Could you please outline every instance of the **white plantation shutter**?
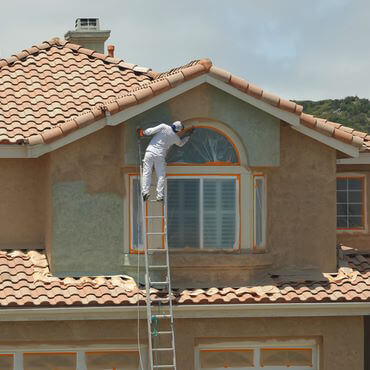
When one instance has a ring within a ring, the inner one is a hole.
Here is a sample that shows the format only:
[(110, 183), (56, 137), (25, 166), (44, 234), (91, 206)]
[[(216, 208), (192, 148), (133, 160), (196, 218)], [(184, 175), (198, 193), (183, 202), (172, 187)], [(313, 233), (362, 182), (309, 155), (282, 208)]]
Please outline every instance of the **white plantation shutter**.
[(199, 200), (200, 186), (200, 179), (168, 179), (167, 184), (168, 220), (167, 222), (168, 228), (168, 241), (169, 247), (175, 248), (194, 247), (199, 248), (199, 210), (200, 204)]
[(168, 179), (167, 184), (168, 216), (168, 240), (170, 248), (183, 248), (187, 247), (204, 248), (233, 248), (236, 238), (236, 218), (237, 213), (236, 190), (237, 183), (235, 178), (210, 178), (203, 177), (190, 179), (176, 178)]
[(236, 191), (236, 179), (203, 179), (203, 245), (207, 248), (232, 248), (235, 242), (236, 208), (236, 201), (235, 197)]

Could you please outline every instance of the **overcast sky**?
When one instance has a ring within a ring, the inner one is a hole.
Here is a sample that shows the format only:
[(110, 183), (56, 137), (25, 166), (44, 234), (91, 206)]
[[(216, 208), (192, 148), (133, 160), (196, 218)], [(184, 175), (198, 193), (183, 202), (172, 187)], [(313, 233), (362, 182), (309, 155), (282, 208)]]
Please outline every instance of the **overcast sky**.
[(1, 5), (0, 40), (0, 57), (5, 57), (56, 36), (63, 37), (65, 32), (74, 28), (74, 20), (79, 17), (99, 17), (102, 29), (112, 30), (108, 43), (116, 45), (115, 56), (129, 62), (152, 68), (156, 71), (163, 71), (201, 57), (209, 57), (214, 64), (246, 79), (269, 91), (286, 98), (317, 100), (327, 98), (339, 98), (352, 95), (370, 99), (369, 65), (370, 61), (370, 1), (366, 0), (194, 0), (58, 0), (4, 0)]

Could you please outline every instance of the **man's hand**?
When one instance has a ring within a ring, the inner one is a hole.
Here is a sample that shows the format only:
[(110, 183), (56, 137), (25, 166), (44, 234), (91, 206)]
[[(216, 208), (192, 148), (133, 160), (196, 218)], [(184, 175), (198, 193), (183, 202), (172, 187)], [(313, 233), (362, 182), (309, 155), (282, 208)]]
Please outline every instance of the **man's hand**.
[(137, 131), (137, 135), (140, 139), (141, 138), (144, 136), (143, 129), (141, 128), (137, 128), (136, 133)]
[(195, 129), (195, 127), (193, 126), (190, 127), (185, 129), (185, 132), (191, 135), (194, 131)]

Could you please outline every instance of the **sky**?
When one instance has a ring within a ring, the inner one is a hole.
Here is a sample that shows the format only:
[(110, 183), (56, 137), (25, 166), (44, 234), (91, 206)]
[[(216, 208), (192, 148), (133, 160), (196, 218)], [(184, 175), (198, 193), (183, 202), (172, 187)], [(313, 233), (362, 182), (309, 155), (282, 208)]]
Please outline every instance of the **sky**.
[(369, 71), (370, 57), (370, 1), (366, 0), (194, 0), (58, 0), (3, 0), (0, 27), (0, 58), (9, 56), (33, 45), (55, 37), (63, 37), (68, 30), (73, 30), (75, 19), (81, 17), (99, 17), (101, 28), (111, 30), (111, 36), (106, 44), (115, 44), (115, 57), (161, 72), (185, 64), (191, 60), (207, 57), (216, 65), (261, 87), (284, 98), (302, 100), (315, 100), (339, 98), (354, 95), (364, 98), (370, 98), (370, 75)]

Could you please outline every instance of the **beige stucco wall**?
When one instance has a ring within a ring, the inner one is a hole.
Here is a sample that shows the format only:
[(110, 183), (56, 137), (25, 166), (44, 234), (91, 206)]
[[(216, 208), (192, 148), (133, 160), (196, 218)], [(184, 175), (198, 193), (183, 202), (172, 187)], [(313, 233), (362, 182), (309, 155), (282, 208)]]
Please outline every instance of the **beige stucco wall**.
[(45, 197), (46, 184), (45, 179), (46, 167), (44, 158), (37, 159), (0, 159), (0, 221), (0, 248), (16, 248), (39, 247), (44, 245)]
[[(194, 370), (194, 356), (195, 346), (199, 344), (222, 338), (222, 341), (260, 341), (275, 340), (280, 342), (306, 339), (317, 340), (320, 354), (320, 370), (363, 370), (363, 317), (306, 317), (304, 318), (239, 318), (217, 319), (175, 319), (175, 331), (177, 360), (178, 368), (182, 370)], [(33, 348), (36, 343), (41, 350), (43, 345), (53, 345), (57, 348), (68, 345), (81, 347), (93, 344), (133, 344), (137, 343), (137, 320), (113, 321), (105, 320), (100, 321), (0, 322), (0, 349), (6, 347), (24, 350), (28, 346)], [(146, 342), (146, 333), (145, 320), (141, 321), (140, 342)]]
[(335, 150), (295, 131), (284, 123), (281, 127), (281, 158), (280, 167), (262, 169), (267, 177), (267, 249), (273, 254), (276, 266), (282, 265), (313, 266), (318, 267), (323, 271), (335, 271), (336, 267), (336, 197), (335, 193), (336, 183)]
[(370, 188), (370, 165), (337, 165), (337, 176), (346, 175), (352, 176), (361, 175), (365, 176), (365, 203), (366, 201), (365, 210), (365, 229), (357, 231), (341, 231), (341, 230), (337, 232), (337, 242), (343, 244), (349, 247), (356, 248), (363, 250), (370, 250), (370, 241), (369, 224), (370, 204), (369, 200)]
[(123, 172), (121, 167), (123, 144), (122, 133), (124, 129), (122, 125), (114, 127), (107, 127), (50, 153), (50, 169), (49, 173), (50, 195), (50, 210), (51, 214), (48, 225), (48, 238), (47, 249), (53, 273), (61, 276), (70, 275), (109, 275), (122, 273), (123, 247), (123, 210), (122, 201), (125, 193)]

